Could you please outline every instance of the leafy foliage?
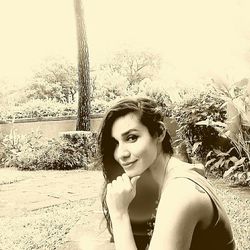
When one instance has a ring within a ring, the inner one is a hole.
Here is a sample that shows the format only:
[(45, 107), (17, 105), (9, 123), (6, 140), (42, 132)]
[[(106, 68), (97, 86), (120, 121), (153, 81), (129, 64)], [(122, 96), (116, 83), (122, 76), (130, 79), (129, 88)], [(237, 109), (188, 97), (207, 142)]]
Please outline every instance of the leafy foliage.
[(244, 185), (250, 185), (250, 173), (247, 172), (246, 169), (249, 168), (249, 162), (247, 162), (245, 157), (239, 158), (233, 155), (236, 152), (232, 153), (235, 149), (234, 147), (233, 147), (226, 152), (223, 152), (219, 150), (214, 149), (207, 154), (205, 167), (207, 172), (210, 174), (228, 179), (232, 180), (234, 183)]
[(82, 153), (89, 163), (96, 160), (99, 156), (98, 148), (97, 143), (97, 134), (96, 132), (84, 131), (68, 131), (70, 132), (65, 132), (61, 133), (61, 138), (69, 143), (71, 144), (69, 145), (74, 145), (74, 147), (82, 149), (85, 149)]
[(43, 63), (38, 71), (34, 73), (32, 81), (30, 85), (26, 90), (26, 95), (28, 99), (40, 99), (47, 100), (45, 99), (55, 100), (58, 102), (65, 102), (67, 103), (74, 102), (76, 98), (77, 86), (77, 70), (76, 66), (62, 58), (58, 59), (48, 59)]
[(21, 170), (39, 170), (41, 169), (46, 170), (50, 169), (57, 170), (67, 170), (81, 168), (87, 169), (90, 162), (96, 155), (96, 146), (94, 137), (90, 140), (84, 135), (75, 136), (74, 140), (70, 140), (66, 137), (60, 138), (54, 138), (50, 140), (46, 140), (39, 131), (31, 133), (27, 135), (17, 135), (14, 130), (9, 135), (4, 138), (2, 142), (5, 150), (5, 153), (2, 160), (2, 164), (6, 167), (14, 167)]
[(172, 102), (169, 94), (167, 90), (163, 87), (165, 85), (154, 82), (156, 84), (154, 84), (150, 81), (145, 81), (142, 87), (142, 83), (139, 89), (139, 92), (140, 94), (145, 96), (151, 98), (157, 102), (160, 107), (165, 108), (169, 106)]
[(161, 62), (159, 55), (150, 52), (144, 51), (135, 52), (126, 50), (123, 50), (113, 56), (109, 62), (100, 66), (101, 70), (107, 71), (113, 74), (117, 74), (125, 78), (128, 83), (127, 90), (144, 80), (147, 79), (153, 80), (159, 71)]
[(3, 165), (4, 158), (6, 157), (6, 151), (3, 143), (4, 137), (4, 136), (1, 132), (0, 135), (0, 167), (4, 166)]
[(108, 102), (120, 97), (126, 95), (126, 88), (127, 84), (126, 79), (117, 73), (104, 71), (105, 70), (99, 70), (94, 73), (92, 73), (93, 80), (91, 84), (92, 84), (92, 102), (96, 100), (102, 100)]
[[(226, 81), (214, 80), (214, 88), (190, 95), (191, 91), (184, 88), (177, 93), (183, 102), (174, 102), (158, 76), (161, 65), (160, 56), (147, 52), (133, 52), (124, 50), (111, 57), (110, 61), (100, 65), (95, 69), (91, 69), (91, 113), (103, 113), (116, 100), (124, 97), (137, 95), (150, 97), (156, 100), (165, 110), (166, 116), (171, 117), (178, 123), (177, 138), (174, 143), (175, 148), (185, 149), (187, 161), (193, 162), (197, 161), (202, 162), (210, 173), (232, 179), (236, 182), (245, 185), (249, 183), (250, 169), (250, 82), (248, 78), (229, 86)], [(35, 99), (17, 103), (10, 109), (4, 109), (2, 104), (0, 115), (1, 120), (8, 120), (18, 118), (33, 118), (67, 116), (76, 115), (76, 100), (77, 96), (75, 67), (64, 61), (48, 61), (34, 76), (31, 86), (26, 93), (28, 97)], [(41, 152), (47, 153), (53, 152), (53, 148), (56, 148), (54, 159), (60, 159), (56, 152), (63, 152), (63, 147), (69, 147), (68, 143), (73, 144), (71, 139), (63, 137), (59, 140), (46, 141), (41, 146), (38, 142), (34, 147), (33, 151)], [(10, 145), (13, 159), (24, 159), (26, 155), (21, 153), (18, 142), (21, 138), (16, 138)], [(2, 159), (7, 158), (2, 143), (0, 149)], [(23, 150), (29, 152), (32, 148), (28, 149), (22, 146)], [(72, 148), (76, 155), (75, 159), (80, 159), (76, 152)], [(51, 148), (49, 152), (43, 148)], [(44, 162), (44, 166), (50, 167)], [(5, 143), (6, 138), (1, 141)], [(85, 157), (90, 157), (85, 153)]]
[(56, 101), (52, 100), (31, 100), (27, 102), (26, 103), (14, 106), (13, 105), (11, 109), (4, 109), (2, 108), (0, 116), (1, 121), (2, 120), (9, 120), (25, 118), (31, 118), (52, 117), (56, 117), (71, 116), (76, 115), (76, 103), (64, 104), (66, 103), (60, 103)]
[(155, 80), (160, 69), (160, 58), (158, 55), (148, 52), (143, 51), (135, 52), (124, 50), (112, 56), (109, 61), (100, 65), (94, 70), (92, 70), (91, 75), (92, 97), (92, 103), (98, 100), (102, 100), (108, 103), (111, 101), (121, 97), (145, 94), (145, 88), (148, 88), (150, 82), (151, 86)]
[(230, 152), (234, 152), (233, 165), (228, 169), (227, 163), (228, 159), (224, 162), (225, 153), (217, 153), (216, 157), (219, 159), (214, 164), (216, 169), (220, 165), (225, 171), (223, 175), (226, 178), (230, 178), (239, 184), (246, 185), (250, 185), (250, 97), (250, 83), (248, 79), (243, 79), (243, 80), (234, 84), (229, 86), (224, 82), (217, 82), (216, 85), (217, 92), (226, 103), (227, 113), (227, 122), (226, 126), (222, 129), (218, 129), (215, 123), (214, 128), (218, 130), (221, 136), (228, 139), (234, 150)]
[[(47, 58), (35, 72), (26, 89), (15, 93), (15, 102), (9, 103), (7, 109), (1, 108), (0, 116), (1, 120), (17, 118), (51, 117), (76, 115), (78, 93), (77, 84), (77, 67), (63, 58)], [(101, 113), (105, 111), (112, 101), (125, 96), (132, 96), (137, 94), (155, 97), (158, 97), (160, 92), (154, 88), (154, 82), (160, 69), (160, 56), (146, 51), (135, 52), (124, 50), (111, 56), (110, 60), (103, 64), (99, 65), (90, 71), (91, 95), (91, 113)], [(20, 96), (17, 101), (17, 94)], [(10, 90), (8, 96), (11, 95)]]
[(201, 121), (207, 120), (222, 122), (226, 119), (226, 113), (225, 109), (223, 105), (223, 101), (215, 96), (213, 92), (209, 91), (201, 93), (196, 97), (183, 101), (182, 103), (170, 105), (166, 110), (167, 114), (177, 121), (179, 128), (177, 131), (177, 140), (175, 143), (175, 147), (182, 147), (181, 143), (186, 145), (187, 151), (189, 158), (189, 162), (193, 158), (204, 163), (207, 153), (212, 150), (215, 145), (215, 142), (219, 139), (218, 134), (219, 134), (210, 124), (198, 125), (197, 123)]

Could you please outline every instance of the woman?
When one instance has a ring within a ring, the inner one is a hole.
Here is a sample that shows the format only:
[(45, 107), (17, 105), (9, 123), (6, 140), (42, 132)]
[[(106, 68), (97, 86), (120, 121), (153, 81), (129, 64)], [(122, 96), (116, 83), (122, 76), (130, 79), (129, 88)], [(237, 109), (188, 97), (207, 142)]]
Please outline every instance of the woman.
[(229, 220), (220, 202), (208, 182), (200, 173), (200, 166), (183, 162), (174, 157), (169, 135), (163, 121), (163, 115), (153, 100), (143, 98), (126, 99), (119, 102), (108, 111), (104, 119), (99, 138), (103, 164), (103, 171), (105, 182), (102, 204), (109, 231), (114, 239), (116, 249), (132, 250), (139, 249), (159, 250), (164, 249), (187, 250), (185, 249), (200, 250), (208, 249), (229, 250), (236, 249)]

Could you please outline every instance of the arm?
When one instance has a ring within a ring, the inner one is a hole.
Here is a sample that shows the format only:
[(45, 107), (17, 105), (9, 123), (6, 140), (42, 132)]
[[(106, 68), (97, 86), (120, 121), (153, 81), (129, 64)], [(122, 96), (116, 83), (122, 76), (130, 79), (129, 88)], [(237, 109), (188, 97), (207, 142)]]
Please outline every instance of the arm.
[(119, 217), (113, 218), (111, 218), (112, 222), (114, 238), (115, 246), (116, 246), (116, 250), (137, 250), (137, 248), (134, 239), (131, 226), (129, 217), (128, 213), (126, 213)]
[(112, 224), (115, 245), (117, 250), (136, 250), (137, 248), (134, 239), (130, 222), (128, 211), (128, 207), (131, 202), (134, 198), (136, 194), (136, 183), (139, 177), (134, 177), (130, 180), (126, 174), (119, 177), (111, 183), (108, 184), (107, 189), (107, 194), (106, 198), (107, 204), (109, 211)]
[(150, 245), (149, 250), (188, 250), (190, 247), (194, 230), (197, 224), (207, 227), (211, 221), (213, 214), (213, 209), (211, 201), (209, 197), (205, 192), (201, 192), (196, 189), (194, 183), (186, 179), (175, 179), (165, 186), (158, 208), (153, 236)]

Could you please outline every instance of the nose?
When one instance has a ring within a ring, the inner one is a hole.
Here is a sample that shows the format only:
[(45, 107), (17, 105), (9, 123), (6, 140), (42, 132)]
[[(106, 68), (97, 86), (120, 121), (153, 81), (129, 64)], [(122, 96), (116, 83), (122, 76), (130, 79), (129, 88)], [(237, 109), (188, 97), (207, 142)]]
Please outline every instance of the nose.
[(125, 160), (126, 159), (130, 156), (130, 152), (129, 151), (126, 147), (126, 146), (122, 144), (118, 144), (115, 149), (114, 156), (117, 161), (121, 160)]

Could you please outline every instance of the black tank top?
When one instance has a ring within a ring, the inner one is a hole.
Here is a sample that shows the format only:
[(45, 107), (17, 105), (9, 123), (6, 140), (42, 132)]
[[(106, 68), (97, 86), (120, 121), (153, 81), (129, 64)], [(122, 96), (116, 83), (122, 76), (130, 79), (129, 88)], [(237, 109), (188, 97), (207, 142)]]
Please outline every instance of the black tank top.
[[(220, 200), (217, 196), (214, 190), (206, 178), (201, 174), (203, 173), (201, 165), (198, 165), (185, 163), (173, 157), (169, 163), (171, 169), (167, 177), (167, 183), (177, 178), (184, 178), (189, 180), (197, 184), (207, 193), (211, 200), (213, 204), (214, 208), (214, 218), (212, 224), (205, 230), (201, 230), (199, 227), (195, 228), (192, 239), (191, 244), (190, 250), (236, 250), (235, 242), (233, 238), (233, 235), (229, 220)], [(138, 224), (131, 222), (134, 237), (138, 250), (143, 250), (147, 249), (150, 243), (151, 238), (153, 231), (155, 219), (155, 215), (153, 212), (151, 220)]]

